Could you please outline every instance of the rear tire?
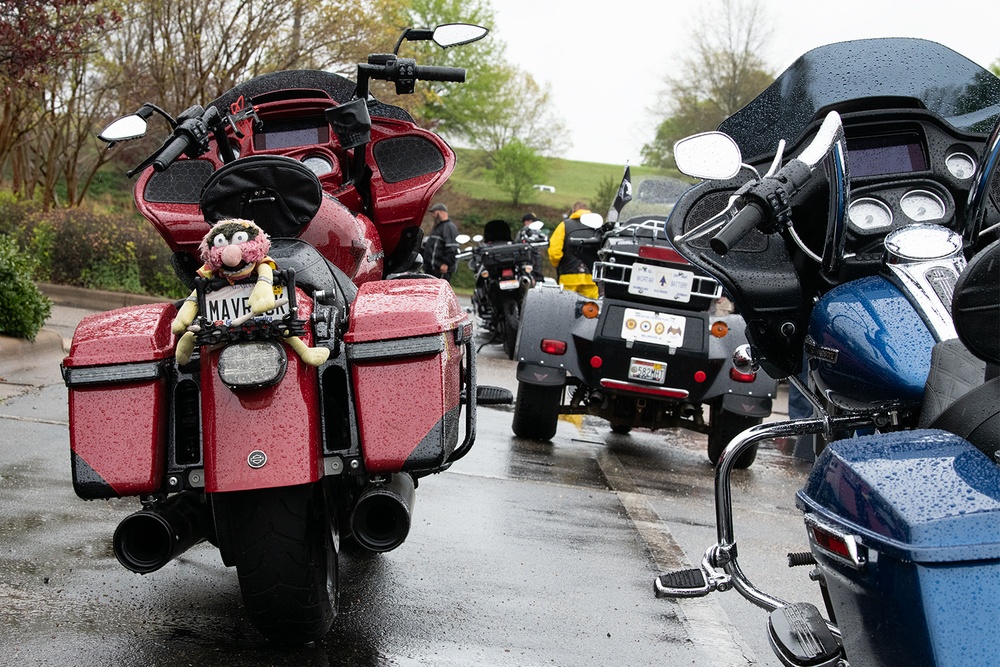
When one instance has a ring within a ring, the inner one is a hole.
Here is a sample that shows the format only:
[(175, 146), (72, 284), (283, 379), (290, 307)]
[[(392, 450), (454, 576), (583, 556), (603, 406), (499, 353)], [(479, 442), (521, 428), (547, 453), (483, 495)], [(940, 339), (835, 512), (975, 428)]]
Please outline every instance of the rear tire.
[[(761, 423), (763, 418), (735, 414), (721, 409), (720, 401), (716, 401), (710, 405), (710, 420), (708, 436), (708, 456), (713, 465), (717, 464), (722, 453), (731, 440), (744, 430)], [(737, 468), (749, 468), (757, 457), (758, 445), (755, 444), (741, 454), (733, 465)]]
[(513, 299), (506, 299), (503, 305), (503, 347), (506, 354), (509, 359), (514, 359), (519, 322), (519, 310), (518, 303)]
[(223, 525), (216, 526), (218, 531), (227, 530), (245, 608), (253, 626), (271, 642), (289, 645), (300, 645), (321, 639), (329, 630), (337, 613), (339, 581), (337, 539), (321, 483), (216, 494), (212, 502), (223, 505)]
[(513, 433), (519, 437), (535, 440), (550, 441), (556, 432), (563, 386), (544, 386), (519, 382), (514, 411), (512, 426)]

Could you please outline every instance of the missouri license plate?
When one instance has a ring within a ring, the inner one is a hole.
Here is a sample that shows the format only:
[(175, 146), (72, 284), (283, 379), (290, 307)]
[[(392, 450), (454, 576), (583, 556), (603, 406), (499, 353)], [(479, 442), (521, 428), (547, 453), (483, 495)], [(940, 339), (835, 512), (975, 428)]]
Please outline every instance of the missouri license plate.
[[(235, 320), (250, 313), (249, 297), (253, 289), (253, 284), (241, 284), (221, 288), (206, 294), (206, 313), (201, 313), (211, 321), (225, 323)], [(288, 314), (288, 307), (286, 303), (260, 315), (276, 319), (281, 318)], [(280, 293), (274, 297), (280, 299)]]
[(652, 383), (663, 384), (665, 379), (667, 364), (663, 362), (638, 358), (632, 358), (629, 365), (628, 376), (629, 380), (635, 380)]
[(683, 343), (686, 319), (682, 316), (630, 308), (625, 308), (621, 333), (621, 337), (627, 340), (632, 340), (671, 347), (681, 347)]

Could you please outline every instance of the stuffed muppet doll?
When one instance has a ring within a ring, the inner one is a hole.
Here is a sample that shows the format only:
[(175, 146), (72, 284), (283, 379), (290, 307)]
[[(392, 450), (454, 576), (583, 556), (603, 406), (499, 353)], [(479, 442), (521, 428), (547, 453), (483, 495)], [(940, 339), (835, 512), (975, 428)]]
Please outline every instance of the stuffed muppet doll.
[[(198, 271), (199, 276), (206, 278), (222, 277), (232, 284), (256, 277), (254, 286), (248, 300), (252, 315), (259, 315), (273, 309), (276, 305), (273, 288), (273, 271), (277, 266), (267, 254), (270, 248), (270, 240), (267, 234), (251, 221), (239, 219), (226, 219), (215, 224), (202, 240), (199, 249), (203, 265)], [(198, 314), (197, 291), (193, 291), (183, 303), (172, 323), (172, 332), (180, 337), (176, 345), (175, 356), (179, 364), (183, 365), (189, 360), (195, 346), (195, 334), (187, 330)], [(322, 347), (308, 347), (298, 336), (289, 336), (283, 339), (299, 356), (304, 363), (311, 366), (320, 366), (329, 358), (330, 349)]]

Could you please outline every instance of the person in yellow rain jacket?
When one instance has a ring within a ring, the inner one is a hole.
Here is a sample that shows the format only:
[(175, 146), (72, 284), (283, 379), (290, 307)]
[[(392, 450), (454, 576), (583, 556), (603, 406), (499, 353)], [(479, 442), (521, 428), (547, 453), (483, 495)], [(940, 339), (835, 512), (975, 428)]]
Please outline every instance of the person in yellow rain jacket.
[(556, 271), (559, 284), (586, 297), (596, 299), (599, 295), (598, 288), (592, 277), (592, 261), (586, 258), (587, 253), (578, 249), (564, 247), (567, 238), (593, 235), (595, 231), (580, 223), (580, 217), (590, 212), (582, 202), (578, 202), (573, 205), (572, 213), (557, 226), (549, 239), (548, 256)]

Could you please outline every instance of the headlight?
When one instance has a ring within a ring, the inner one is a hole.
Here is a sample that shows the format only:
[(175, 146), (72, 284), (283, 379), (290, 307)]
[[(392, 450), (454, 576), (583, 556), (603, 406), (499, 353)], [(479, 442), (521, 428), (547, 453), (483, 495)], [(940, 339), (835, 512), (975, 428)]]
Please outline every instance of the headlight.
[(256, 388), (270, 386), (277, 383), (283, 378), (287, 365), (287, 355), (282, 345), (274, 341), (255, 341), (230, 345), (225, 348), (219, 356), (218, 371), (221, 380), (231, 388)]

